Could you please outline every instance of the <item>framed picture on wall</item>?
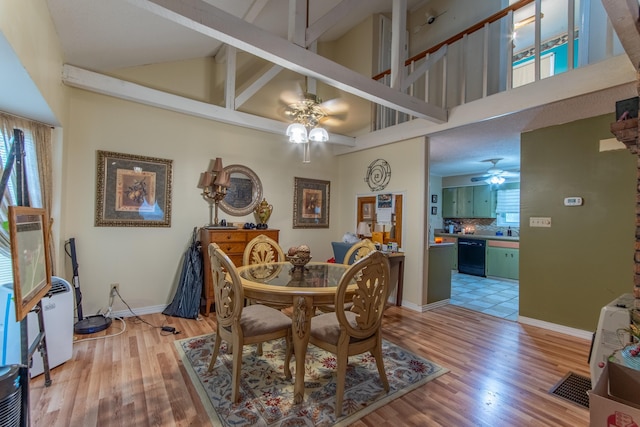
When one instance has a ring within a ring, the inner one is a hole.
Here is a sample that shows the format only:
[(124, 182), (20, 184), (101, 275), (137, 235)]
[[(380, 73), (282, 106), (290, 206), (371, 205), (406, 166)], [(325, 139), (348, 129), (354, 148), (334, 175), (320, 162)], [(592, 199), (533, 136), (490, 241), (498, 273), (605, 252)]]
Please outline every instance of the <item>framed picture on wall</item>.
[(97, 151), (97, 160), (95, 226), (138, 227), (171, 227), (171, 220), (172, 160), (103, 151)]
[(295, 177), (294, 182), (293, 221), (293, 228), (329, 228), (329, 212), (330, 182), (319, 180)]
[(431, 207), (431, 215), (437, 215), (437, 208), (438, 207), (435, 206)]
[(432, 196), (431, 194), (431, 202), (433, 203), (437, 203), (438, 198), (437, 194), (433, 194)]

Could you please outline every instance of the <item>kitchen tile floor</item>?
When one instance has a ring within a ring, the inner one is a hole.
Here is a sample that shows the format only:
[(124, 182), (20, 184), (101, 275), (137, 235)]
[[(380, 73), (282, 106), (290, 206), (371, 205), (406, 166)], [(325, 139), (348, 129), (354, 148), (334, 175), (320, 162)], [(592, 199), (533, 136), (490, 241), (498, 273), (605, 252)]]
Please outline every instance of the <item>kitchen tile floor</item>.
[(458, 273), (457, 271), (452, 271), (450, 304), (459, 306), (509, 320), (517, 321), (519, 304), (519, 281), (505, 280), (497, 278), (487, 278)]

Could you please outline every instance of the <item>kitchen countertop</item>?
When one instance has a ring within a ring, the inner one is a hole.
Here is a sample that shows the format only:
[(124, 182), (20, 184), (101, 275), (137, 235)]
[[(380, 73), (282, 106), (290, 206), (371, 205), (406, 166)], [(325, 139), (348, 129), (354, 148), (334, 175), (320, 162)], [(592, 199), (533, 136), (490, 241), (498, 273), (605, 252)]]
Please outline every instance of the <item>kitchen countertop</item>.
[(493, 240), (512, 241), (519, 242), (519, 236), (507, 236), (505, 235), (501, 236), (491, 235), (471, 234), (453, 233), (455, 234), (440, 232), (435, 232), (433, 236), (446, 237), (450, 237), (463, 238), (474, 239)]
[(430, 242), (429, 247), (431, 248), (435, 247), (439, 247), (454, 246), (454, 243), (450, 242), (444, 242), (440, 243)]

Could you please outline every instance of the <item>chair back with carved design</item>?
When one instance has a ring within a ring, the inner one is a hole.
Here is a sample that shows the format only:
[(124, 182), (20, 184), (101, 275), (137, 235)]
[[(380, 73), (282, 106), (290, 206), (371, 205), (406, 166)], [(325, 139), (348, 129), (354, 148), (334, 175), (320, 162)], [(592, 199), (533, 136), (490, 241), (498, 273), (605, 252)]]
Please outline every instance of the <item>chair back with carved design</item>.
[(361, 259), (370, 253), (377, 250), (376, 249), (375, 245), (371, 240), (367, 239), (364, 239), (359, 242), (354, 244), (347, 252), (342, 263), (345, 264), (352, 264)]
[[(213, 286), (216, 315), (216, 320), (223, 328), (228, 329), (232, 328), (236, 322), (237, 323), (241, 317), (244, 304), (244, 296), (240, 278), (234, 264), (216, 243), (211, 243), (208, 248), (210, 260)], [(228, 273), (230, 280), (227, 280)]]
[[(349, 336), (359, 340), (371, 337), (379, 332), (383, 314), (390, 291), (389, 282), (390, 270), (388, 257), (379, 251), (374, 251), (364, 258), (357, 261), (346, 271), (340, 281), (335, 298), (335, 307), (345, 307), (345, 304), (352, 303), (347, 310), (337, 310), (336, 314), (339, 322)], [(349, 285), (355, 281), (357, 286), (354, 296), (347, 293)], [(355, 325), (346, 317), (349, 312), (355, 314)]]
[[(310, 329), (310, 343), (336, 355), (336, 365), (337, 378), (335, 415), (341, 417), (348, 357), (370, 351), (374, 357), (381, 381), (385, 391), (390, 390), (382, 358), (382, 339), (381, 330), (383, 314), (389, 293), (389, 280), (390, 270), (388, 256), (378, 251), (375, 251), (355, 262), (343, 275), (340, 280), (334, 302), (335, 307), (345, 307), (345, 309), (312, 317)], [(355, 282), (355, 292), (350, 289)], [(351, 308), (346, 309), (348, 302)]]
[(268, 263), (273, 262), (284, 261), (285, 257), (284, 252), (276, 241), (262, 234), (260, 234), (249, 242), (246, 246), (243, 255), (243, 265)]
[(217, 244), (211, 242), (208, 248), (215, 301), (216, 319), (216, 334), (213, 352), (208, 370), (213, 372), (223, 339), (228, 343), (228, 350), (232, 355), (233, 359), (231, 401), (237, 403), (240, 399), (240, 376), (243, 347), (248, 344), (258, 344), (278, 338), (286, 338), (286, 348), (284, 366), (285, 378), (291, 378), (291, 373), (289, 365), (292, 353), (291, 338), (291, 319), (276, 309), (259, 304), (244, 306), (244, 295), (241, 279), (233, 263)]

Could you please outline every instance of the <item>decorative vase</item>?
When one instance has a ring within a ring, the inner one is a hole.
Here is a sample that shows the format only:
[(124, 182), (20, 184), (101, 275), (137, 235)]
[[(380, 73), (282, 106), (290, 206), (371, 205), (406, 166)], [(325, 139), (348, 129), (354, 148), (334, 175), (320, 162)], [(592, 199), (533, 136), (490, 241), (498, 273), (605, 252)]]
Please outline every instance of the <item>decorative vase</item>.
[(273, 209), (273, 206), (268, 203), (265, 198), (256, 208), (254, 212), (255, 212), (260, 222), (260, 224), (264, 224), (264, 226), (259, 228), (266, 228), (266, 224), (270, 217)]

